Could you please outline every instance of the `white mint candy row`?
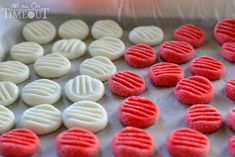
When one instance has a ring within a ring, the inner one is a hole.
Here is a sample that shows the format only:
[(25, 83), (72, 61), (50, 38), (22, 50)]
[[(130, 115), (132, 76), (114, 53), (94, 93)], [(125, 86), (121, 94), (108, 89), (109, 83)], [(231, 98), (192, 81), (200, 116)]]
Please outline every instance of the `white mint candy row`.
[[(86, 129), (96, 133), (100, 131), (106, 127), (108, 123), (108, 116), (106, 111), (100, 104), (90, 101), (81, 101), (73, 104), (65, 109), (62, 114), (60, 110), (49, 104), (41, 104), (28, 109), (24, 111), (21, 117), (20, 122), (20, 127), (26, 128), (31, 130), (37, 134), (42, 135), (51, 133), (57, 130), (61, 127), (62, 123), (68, 128), (78, 127)], [(15, 117), (13, 113), (8, 109), (0, 104), (0, 134), (1, 134), (9, 130), (14, 126), (15, 122)]]
[[(25, 25), (23, 29), (23, 33), (22, 33), (25, 39), (25, 40), (38, 43), (41, 44), (46, 44), (52, 41), (56, 36), (56, 29), (54, 25), (50, 22), (45, 20), (41, 20), (37, 21), (34, 21), (29, 23)], [(66, 21), (59, 26), (58, 31), (59, 36), (63, 39), (78, 39), (83, 40), (87, 38), (89, 34), (89, 28), (87, 24), (82, 20), (78, 19), (74, 19)], [(92, 33), (93, 38), (97, 39), (108, 36), (109, 37), (121, 38), (123, 35), (123, 31), (119, 24), (117, 22), (107, 19), (109, 20), (100, 20), (94, 23), (91, 30), (91, 35)]]

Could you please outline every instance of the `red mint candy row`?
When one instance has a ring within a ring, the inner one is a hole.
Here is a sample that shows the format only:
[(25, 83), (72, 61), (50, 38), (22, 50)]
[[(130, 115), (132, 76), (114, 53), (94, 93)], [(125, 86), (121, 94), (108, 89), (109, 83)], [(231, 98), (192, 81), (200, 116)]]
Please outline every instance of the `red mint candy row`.
[(175, 157), (204, 157), (208, 154), (210, 146), (209, 140), (208, 140), (207, 136), (206, 136), (199, 132), (188, 128), (183, 128), (181, 129), (180, 129), (172, 131), (168, 137), (167, 142), (167, 146), (170, 153)]
[(59, 134), (56, 139), (56, 148), (57, 152), (60, 157), (92, 157), (96, 155), (99, 151), (100, 146), (98, 138), (91, 132), (87, 130), (79, 128), (72, 128)]
[(187, 110), (185, 118), (186, 125), (190, 128), (198, 131), (204, 133), (211, 133), (216, 131), (222, 126), (223, 122), (223, 118), (220, 112), (214, 107), (209, 105), (203, 104), (197, 104), (192, 106)]
[(223, 45), (224, 43), (231, 42), (235, 42), (235, 18), (227, 18), (229, 19), (224, 19), (218, 22), (215, 27), (214, 30), (214, 35), (219, 44)]
[(156, 54), (154, 50), (151, 46), (144, 44), (137, 44), (127, 49), (127, 50), (124, 54), (125, 61), (130, 65), (134, 67), (146, 67), (152, 65), (156, 60), (157, 59)]
[(189, 43), (182, 41), (167, 41), (162, 44), (159, 50), (160, 55), (163, 60), (169, 62), (178, 64), (182, 64), (187, 62), (191, 60), (195, 54), (195, 52), (193, 48)]
[(146, 87), (145, 82), (143, 77), (137, 74), (130, 71), (119, 71), (110, 78), (108, 82), (110, 90), (112, 91), (112, 93), (116, 94), (116, 95), (124, 97), (137, 95), (141, 94), (145, 89)]
[(178, 82), (184, 78), (184, 72), (182, 68), (178, 65), (173, 63), (164, 62), (153, 65), (149, 70), (148, 75), (148, 76), (150, 80), (154, 85), (159, 86), (166, 87), (175, 86)]
[(2, 156), (15, 157), (27, 157), (31, 156), (36, 153), (40, 146), (40, 141), (38, 137), (35, 133), (28, 129), (15, 129), (1, 135), (0, 138), (0, 154), (4, 155)]
[(212, 83), (206, 78), (201, 76), (190, 76), (190, 77), (180, 80), (176, 86), (175, 91), (176, 98), (181, 102), (189, 105), (198, 104), (206, 104), (210, 102), (214, 95), (214, 87)]
[(150, 133), (144, 130), (132, 127), (127, 127), (123, 129), (115, 135), (112, 141), (112, 147), (115, 157), (147, 157), (151, 156), (154, 152), (155, 149), (154, 140)]
[(174, 34), (175, 38), (180, 41), (184, 41), (190, 44), (195, 48), (199, 47), (204, 43), (205, 39), (205, 34), (204, 30), (203, 30), (200, 28), (192, 24), (185, 24), (181, 26), (174, 32)]
[(135, 96), (131, 96), (133, 97), (129, 97), (122, 102), (118, 110), (118, 116), (120, 120), (124, 125), (136, 127), (140, 128), (144, 128), (149, 126), (153, 124), (159, 119), (160, 115), (160, 111), (157, 104), (152, 101), (149, 99), (143, 97)]

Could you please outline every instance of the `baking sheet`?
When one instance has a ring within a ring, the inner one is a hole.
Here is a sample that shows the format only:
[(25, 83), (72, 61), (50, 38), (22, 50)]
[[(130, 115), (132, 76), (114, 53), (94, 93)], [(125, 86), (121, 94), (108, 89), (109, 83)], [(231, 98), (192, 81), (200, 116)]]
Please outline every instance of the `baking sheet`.
[[(234, 77), (235, 75), (234, 68), (234, 64), (225, 61), (220, 54), (220, 47), (215, 40), (212, 33), (213, 27), (216, 21), (193, 20), (169, 19), (153, 19), (143, 18), (136, 23), (134, 19), (128, 19), (120, 21), (120, 22), (126, 31), (123, 40), (128, 48), (131, 44), (128, 40), (128, 31), (137, 25), (146, 25), (153, 24), (161, 27), (165, 34), (165, 40), (173, 40), (173, 33), (175, 29), (183, 23), (192, 22), (205, 29), (206, 29), (206, 43), (201, 47), (196, 50), (196, 57), (203, 55), (211, 56), (223, 62), (226, 67), (226, 75), (221, 79), (212, 83), (215, 85), (215, 98), (209, 103), (221, 111), (224, 117), (225, 117), (228, 111), (233, 107), (235, 103), (226, 97), (223, 89), (226, 81)], [(151, 99), (159, 105), (161, 113), (159, 121), (154, 125), (144, 130), (149, 131), (154, 137), (156, 145), (156, 151), (154, 155), (160, 154), (164, 157), (171, 157), (166, 148), (166, 138), (171, 131), (178, 128), (185, 127), (184, 118), (185, 110), (189, 107), (178, 102), (174, 95), (174, 87), (170, 88), (159, 88), (152, 85), (147, 77), (147, 72), (149, 68), (134, 68), (127, 65), (123, 58), (113, 61), (118, 70), (130, 70), (143, 76), (146, 82), (147, 90), (140, 95)], [(99, 102), (107, 111), (109, 119), (108, 126), (102, 131), (97, 134), (101, 144), (101, 150), (98, 157), (113, 157), (111, 146), (112, 138), (116, 132), (123, 128), (116, 115), (117, 108), (124, 98), (113, 95), (108, 88), (106, 81), (105, 84), (105, 95)], [(2, 44), (5, 51), (9, 53), (9, 48), (13, 45), (19, 42), (24, 41), (21, 32), (23, 25), (28, 21), (19, 21), (15, 19), (4, 19), (4, 22), (0, 20), (0, 41)], [(227, 149), (227, 144), (228, 140), (233, 134), (225, 125), (215, 133), (208, 135), (211, 144), (211, 148), (208, 157), (230, 157), (229, 153)], [(54, 140), (57, 134), (66, 129), (63, 125), (58, 131), (48, 135), (40, 136), (41, 144), (41, 149), (33, 157), (57, 157), (54, 147)], [(79, 74), (79, 64), (85, 59), (91, 56), (87, 53), (86, 55), (76, 60), (72, 60), (72, 71), (66, 75), (60, 78), (54, 80), (63, 86), (68, 80), (73, 78)], [(8, 108), (13, 111), (16, 116), (17, 121), (16, 128), (19, 128), (19, 120), (24, 110), (30, 107), (22, 102), (20, 97), (14, 104), (9, 106)], [(69, 19), (78, 17), (77, 16), (61, 15), (49, 15), (48, 20), (55, 24), (57, 28), (63, 22)], [(60, 101), (53, 105), (62, 111), (67, 107), (72, 104), (63, 94)], [(30, 79), (20, 84), (20, 91), (28, 83), (32, 82), (34, 80), (41, 78), (34, 73), (33, 68), (33, 63), (30, 66), (31, 74)], [(102, 18), (98, 17), (83, 17), (83, 19), (91, 25), (96, 20)], [(43, 46), (46, 54), (51, 53), (51, 44)], [(188, 70), (189, 63), (182, 65), (187, 76), (191, 76)], [(90, 37), (84, 41), (88, 44), (94, 39)], [(153, 48), (158, 52), (159, 45)], [(158, 62), (161, 62), (158, 54)], [(7, 60), (11, 59), (7, 56)], [(58, 38), (53, 41), (59, 40)]]

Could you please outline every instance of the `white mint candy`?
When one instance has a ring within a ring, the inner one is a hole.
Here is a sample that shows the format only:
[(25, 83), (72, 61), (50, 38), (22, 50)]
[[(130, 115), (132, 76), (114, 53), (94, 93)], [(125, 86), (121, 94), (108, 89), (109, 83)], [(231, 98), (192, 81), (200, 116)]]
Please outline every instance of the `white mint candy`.
[(110, 59), (111, 60), (115, 60), (121, 57), (123, 54), (126, 48), (124, 43), (119, 39), (111, 37), (104, 37), (102, 38), (101, 38), (92, 42), (88, 48), (89, 52), (92, 57), (99, 56), (104, 56)]
[(43, 47), (37, 43), (35, 42), (24, 42), (17, 44), (12, 47), (10, 51), (10, 55), (13, 60), (19, 61), (23, 63), (28, 64), (35, 62), (39, 57), (43, 56), (44, 52)]
[(91, 32), (93, 37), (96, 39), (97, 39), (107, 36), (117, 38), (121, 38), (123, 35), (123, 31), (119, 24), (116, 22), (112, 20), (108, 19), (104, 20), (101, 20), (97, 21), (93, 24)]
[(24, 38), (28, 41), (36, 42), (40, 44), (46, 44), (50, 42), (55, 38), (56, 34), (56, 29), (54, 25), (50, 22), (45, 20), (41, 20), (37, 21), (34, 21), (29, 23), (24, 26), (23, 30), (23, 34)]
[(0, 81), (9, 81), (17, 84), (22, 82), (29, 78), (30, 72), (29, 67), (24, 64), (18, 61), (5, 61), (0, 63)]
[(74, 38), (78, 39), (83, 40), (89, 35), (89, 28), (87, 24), (83, 21), (78, 19), (72, 19), (74, 20), (69, 20), (61, 24), (58, 30), (58, 33), (61, 38), (66, 39), (70, 39)]
[(79, 57), (80, 57), (85, 54), (86, 50), (86, 44), (79, 39), (64, 39), (60, 40), (54, 43), (53, 47), (52, 48), (52, 53), (58, 53), (68, 58), (69, 59), (75, 59)]
[(1, 105), (0, 106), (0, 134), (4, 133), (4, 132), (8, 131), (14, 126), (15, 122), (15, 117), (12, 111), (11, 111), (5, 107)]
[(6, 81), (2, 81), (4, 82), (0, 82), (0, 105), (6, 106), (10, 105), (16, 101), (19, 96), (19, 90), (18, 85), (17, 87), (14, 83)]
[(57, 78), (62, 76), (68, 73), (71, 69), (71, 64), (69, 60), (67, 58), (60, 54), (56, 53), (52, 53), (45, 56), (41, 57), (38, 59), (36, 61), (34, 65), (34, 69), (37, 74), (43, 77), (48, 78)]
[(40, 104), (42, 105), (35, 106), (26, 110), (23, 114), (20, 121), (20, 126), (31, 130), (35, 133), (39, 135), (48, 134), (57, 130), (61, 126), (62, 122), (62, 116), (61, 111), (58, 110), (58, 109), (51, 105), (47, 104)]
[(97, 101), (101, 99), (103, 97), (104, 93), (104, 88), (105, 90), (103, 83), (99, 80), (91, 77), (87, 75), (80, 75), (70, 80), (65, 84), (64, 90), (66, 95), (68, 99), (74, 102), (86, 100), (93, 101)]
[(141, 26), (134, 28), (129, 34), (129, 39), (132, 43), (137, 44), (146, 44), (152, 46), (160, 44), (163, 40), (164, 36), (164, 34), (161, 28), (154, 26)]
[(62, 90), (61, 86), (57, 83), (54, 81), (46, 79), (40, 79), (26, 85), (22, 90), (22, 98), (25, 103), (31, 106), (33, 106), (43, 104), (53, 104), (57, 102), (61, 96)]
[(63, 121), (66, 127), (69, 128), (78, 127), (89, 130), (95, 133), (100, 131), (105, 128), (108, 122), (108, 118), (106, 110), (99, 104), (95, 102), (91, 101), (81, 101), (73, 104), (64, 110), (63, 115)]
[(80, 74), (84, 75), (88, 75), (94, 78), (98, 79), (102, 81), (106, 81), (107, 80), (113, 75), (116, 73), (116, 68), (114, 64), (106, 57), (102, 56), (98, 56), (96, 57), (92, 57), (94, 58), (87, 59), (81, 63), (80, 68)]

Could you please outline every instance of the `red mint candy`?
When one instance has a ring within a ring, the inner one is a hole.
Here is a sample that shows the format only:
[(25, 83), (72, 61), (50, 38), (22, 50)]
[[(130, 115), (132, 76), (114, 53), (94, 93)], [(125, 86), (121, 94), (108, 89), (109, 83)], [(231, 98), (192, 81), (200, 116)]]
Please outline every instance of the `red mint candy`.
[(235, 132), (235, 108), (232, 108), (228, 113), (227, 115), (226, 122), (228, 126), (231, 130)]
[(192, 24), (185, 24), (181, 26), (174, 32), (174, 34), (175, 38), (180, 41), (184, 41), (190, 44), (195, 48), (199, 47), (204, 43), (205, 39), (205, 34), (204, 30)]
[(148, 75), (148, 76), (150, 80), (154, 85), (159, 86), (166, 87), (175, 86), (178, 82), (184, 78), (184, 72), (182, 68), (178, 65), (173, 63), (164, 62), (153, 65), (149, 70)]
[(220, 61), (208, 56), (202, 56), (193, 60), (189, 68), (190, 72), (194, 75), (197, 75), (205, 77), (209, 79), (210, 80), (217, 80), (224, 76), (225, 72), (225, 67), (221, 61), (220, 63)]
[(231, 137), (233, 138), (230, 138), (228, 145), (229, 150), (232, 156), (233, 157), (235, 157), (235, 136)]
[(40, 146), (40, 141), (37, 135), (30, 130), (28, 129), (15, 129), (1, 135), (0, 138), (0, 154), (4, 156), (13, 157), (27, 157), (31, 156), (36, 153)]
[(207, 136), (206, 136), (199, 132), (188, 128), (183, 128), (176, 130), (172, 131), (168, 137), (167, 142), (167, 146), (170, 153), (175, 157), (205, 157), (208, 153), (210, 148), (210, 144), (208, 139)]
[(223, 45), (221, 48), (221, 53), (223, 57), (227, 60), (231, 62), (235, 62), (235, 42), (228, 42), (224, 44)]
[(187, 127), (198, 131), (204, 133), (211, 133), (216, 131), (221, 127), (223, 122), (223, 118), (221, 114), (215, 107), (204, 104), (198, 104), (191, 106), (186, 113), (185, 120)]
[(231, 80), (228, 80), (225, 86), (225, 90), (226, 94), (231, 100), (235, 100), (235, 79)]
[(176, 86), (175, 91), (176, 98), (181, 102), (189, 105), (198, 104), (206, 104), (210, 102), (214, 95), (214, 89), (213, 85), (207, 78), (200, 76), (190, 76), (190, 77), (180, 80)]
[(219, 44), (223, 45), (224, 43), (229, 42), (235, 42), (235, 18), (227, 18), (229, 19), (224, 19), (218, 22), (215, 27), (214, 30), (214, 35)]
[(156, 54), (153, 48), (148, 45), (144, 44), (138, 44), (126, 49), (128, 50), (124, 53), (124, 57), (127, 63), (132, 66), (135, 67), (146, 67), (152, 65), (156, 60)]
[(167, 41), (162, 44), (159, 50), (161, 58), (165, 61), (174, 63), (178, 64), (182, 64), (187, 62), (191, 60), (195, 54), (195, 52), (193, 48), (189, 43), (182, 41)]
[(158, 105), (151, 100), (143, 97), (135, 96), (131, 96), (133, 97), (129, 97), (122, 102), (118, 110), (118, 116), (120, 120), (124, 125), (136, 127), (140, 128), (144, 128), (150, 126), (156, 122), (159, 118), (160, 114), (160, 109), (159, 111)]
[(115, 135), (112, 141), (112, 147), (115, 157), (147, 157), (151, 156), (154, 152), (154, 147), (155, 147), (153, 138), (151, 135), (151, 134), (144, 130), (132, 127), (127, 127), (123, 129), (120, 132)]
[(115, 94), (119, 96), (123, 96), (124, 97), (138, 95), (142, 93), (145, 89), (146, 87), (145, 82), (143, 77), (137, 74), (130, 71), (120, 71), (118, 72), (110, 78), (108, 82), (110, 90)]
[(79, 128), (72, 128), (59, 134), (56, 139), (56, 148), (57, 152), (60, 157), (92, 157), (96, 155), (99, 151), (100, 145), (99, 146), (99, 141), (95, 135), (91, 132), (87, 130)]

